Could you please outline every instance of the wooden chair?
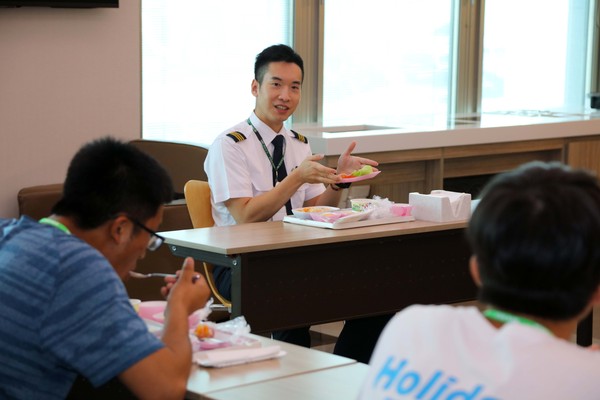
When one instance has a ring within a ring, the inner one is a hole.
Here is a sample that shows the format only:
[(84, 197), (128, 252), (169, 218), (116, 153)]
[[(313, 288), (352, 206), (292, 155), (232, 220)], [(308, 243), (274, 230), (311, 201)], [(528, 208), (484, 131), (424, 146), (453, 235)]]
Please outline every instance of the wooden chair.
[[(184, 187), (184, 193), (191, 221), (194, 228), (199, 228), (210, 227), (214, 225), (214, 221), (212, 215), (211, 194), (209, 185), (207, 181), (195, 180), (189, 180)], [(225, 306), (231, 310), (231, 302), (223, 297), (218, 291), (214, 282), (212, 271), (213, 266), (203, 261), (203, 266), (206, 279), (214, 296)]]

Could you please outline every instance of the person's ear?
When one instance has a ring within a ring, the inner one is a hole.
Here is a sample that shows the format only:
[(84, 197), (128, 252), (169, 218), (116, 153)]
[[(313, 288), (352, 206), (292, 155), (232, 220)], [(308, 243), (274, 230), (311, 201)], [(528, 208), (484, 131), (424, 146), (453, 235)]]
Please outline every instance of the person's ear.
[(481, 287), (481, 280), (479, 271), (479, 267), (477, 259), (475, 255), (470, 256), (469, 264), (469, 268), (471, 276), (477, 287)]
[(598, 286), (592, 295), (590, 303), (595, 306), (600, 304), (600, 286)]
[(114, 243), (118, 245), (124, 244), (126, 240), (128, 240), (131, 234), (132, 224), (128, 218), (124, 216), (119, 216), (112, 220), (109, 226), (109, 234)]
[(258, 97), (259, 87), (260, 86), (257, 80), (255, 79), (252, 80), (251, 89), (252, 94), (254, 97)]

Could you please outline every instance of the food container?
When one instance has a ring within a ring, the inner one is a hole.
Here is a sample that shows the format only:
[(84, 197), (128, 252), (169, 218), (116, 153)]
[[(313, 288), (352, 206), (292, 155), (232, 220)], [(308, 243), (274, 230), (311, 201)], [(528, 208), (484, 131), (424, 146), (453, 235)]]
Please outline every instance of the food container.
[(145, 301), (138, 304), (138, 313), (142, 319), (147, 319), (162, 323), (164, 319), (163, 313), (166, 307), (167, 301)]
[[(142, 301), (138, 306), (138, 315), (143, 319), (153, 321), (162, 324), (164, 323), (164, 313), (167, 303), (166, 301)], [(188, 317), (188, 321), (190, 328), (198, 324), (199, 320), (199, 316), (195, 313), (193, 313)]]
[(390, 212), (395, 216), (410, 216), (412, 211), (412, 207), (410, 204), (400, 203), (394, 203), (396, 204), (392, 204), (390, 208)]
[(141, 302), (141, 300), (139, 299), (131, 299), (130, 297), (129, 301), (131, 305), (137, 313), (139, 310), (139, 306)]
[(317, 213), (329, 212), (339, 210), (339, 207), (319, 206), (312, 207), (307, 207), (292, 209), (292, 212), (295, 217), (302, 219), (312, 219), (310, 214)]
[(375, 204), (375, 201), (371, 199), (363, 198), (361, 199), (351, 199), (350, 201), (352, 210), (357, 211), (365, 211), (373, 208)]
[(311, 213), (311, 219), (316, 221), (323, 222), (331, 223), (341, 219), (346, 218), (356, 213), (354, 210), (344, 210), (330, 211), (319, 213)]

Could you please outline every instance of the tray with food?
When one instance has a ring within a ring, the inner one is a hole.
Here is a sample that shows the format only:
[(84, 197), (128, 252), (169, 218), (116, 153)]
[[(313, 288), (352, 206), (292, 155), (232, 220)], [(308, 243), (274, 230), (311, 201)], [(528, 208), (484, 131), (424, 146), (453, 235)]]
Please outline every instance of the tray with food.
[(193, 361), (202, 367), (223, 367), (242, 364), (281, 357), (286, 354), (278, 345), (263, 346), (260, 340), (250, 336), (250, 328), (242, 315), (231, 320), (220, 323), (215, 323), (208, 321), (202, 321), (197, 324), (190, 335), (193, 349)]
[[(193, 352), (193, 361), (200, 366), (219, 368), (281, 357), (286, 354), (277, 344), (266, 346), (257, 338), (250, 335), (250, 327), (243, 316), (219, 323), (205, 320), (211, 311), (212, 298), (210, 299), (204, 308), (193, 313), (188, 320), (190, 329), (189, 336)], [(147, 304), (140, 308), (140, 315), (148, 327), (149, 331), (161, 339), (163, 333), (164, 311), (167, 302), (143, 302), (139, 305)]]
[(412, 221), (416, 219), (411, 215), (411, 206), (407, 204), (400, 204), (394, 203), (386, 199), (381, 199), (376, 197), (373, 199), (353, 199), (351, 202), (353, 208), (347, 209), (328, 209), (325, 207), (321, 210), (317, 207), (309, 207), (312, 209), (307, 212), (307, 208), (299, 209), (305, 211), (301, 213), (297, 213), (292, 210), (293, 215), (286, 216), (283, 220), (285, 222), (308, 226), (331, 229), (344, 229), (368, 226)]
[(301, 219), (290, 216), (286, 216), (283, 220), (284, 222), (327, 229), (345, 229), (362, 227), (386, 224), (405, 222), (413, 221), (416, 219), (412, 216), (407, 216), (391, 217), (375, 219), (368, 219), (349, 222), (342, 221), (330, 222), (324, 222), (312, 220)]

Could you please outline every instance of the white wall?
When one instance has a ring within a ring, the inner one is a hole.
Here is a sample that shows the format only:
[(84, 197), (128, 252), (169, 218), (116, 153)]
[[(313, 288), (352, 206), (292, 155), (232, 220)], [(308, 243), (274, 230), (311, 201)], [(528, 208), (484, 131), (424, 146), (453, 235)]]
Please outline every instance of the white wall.
[(108, 135), (127, 140), (141, 137), (140, 0), (121, 0), (119, 9), (58, 9), (39, 7), (12, 9), (0, 8), (0, 218), (17, 216), (17, 193), (20, 188), (33, 185), (63, 182), (70, 159), (82, 144), (96, 138)]

